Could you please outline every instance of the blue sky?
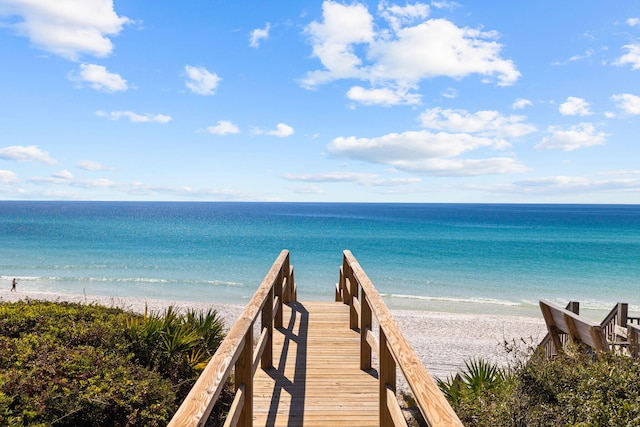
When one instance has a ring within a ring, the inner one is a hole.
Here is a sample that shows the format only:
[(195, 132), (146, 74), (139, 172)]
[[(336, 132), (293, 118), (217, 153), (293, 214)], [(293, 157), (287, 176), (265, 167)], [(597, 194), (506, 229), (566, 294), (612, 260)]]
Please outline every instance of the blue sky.
[(591, 203), (640, 203), (640, 4), (634, 1), (474, 1), (390, 2), (199, 0), (188, 1), (32, 0), (0, 0), (0, 199), (73, 200), (281, 201)]

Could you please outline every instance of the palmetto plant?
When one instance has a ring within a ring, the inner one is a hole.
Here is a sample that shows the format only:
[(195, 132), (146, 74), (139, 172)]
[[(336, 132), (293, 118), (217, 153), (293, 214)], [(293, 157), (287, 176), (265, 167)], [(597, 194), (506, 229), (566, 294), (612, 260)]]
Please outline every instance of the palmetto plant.
[(505, 372), (495, 364), (481, 358), (477, 358), (469, 361), (465, 361), (465, 367), (460, 373), (455, 376), (450, 376), (443, 380), (438, 378), (436, 381), (440, 389), (451, 404), (457, 405), (464, 398), (477, 398), (487, 391), (490, 391), (502, 385), (505, 379)]
[(162, 313), (155, 313), (147, 314), (142, 318), (128, 318), (126, 325), (126, 331), (131, 343), (133, 352), (138, 360), (144, 365), (159, 372), (164, 376), (172, 379), (197, 376), (217, 349), (224, 337), (223, 324), (222, 320), (213, 309), (205, 312), (189, 310), (183, 315), (174, 306), (170, 306)]

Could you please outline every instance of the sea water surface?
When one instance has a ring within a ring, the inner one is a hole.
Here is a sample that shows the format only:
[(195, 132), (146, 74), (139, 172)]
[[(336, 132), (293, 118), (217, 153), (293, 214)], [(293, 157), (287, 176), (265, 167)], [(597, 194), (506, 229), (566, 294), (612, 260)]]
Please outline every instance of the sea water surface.
[(0, 201), (0, 293), (9, 292), (12, 277), (19, 277), (18, 291), (61, 293), (189, 301), (247, 303), (282, 249), (289, 249), (301, 300), (332, 300), (344, 249), (351, 250), (391, 308), (471, 313), (513, 314), (539, 316), (538, 299), (546, 299), (564, 306), (569, 300), (579, 300), (583, 310), (608, 311), (618, 301), (630, 303), (630, 313), (640, 315), (640, 206), (627, 205), (404, 204), (286, 203), (50, 202)]

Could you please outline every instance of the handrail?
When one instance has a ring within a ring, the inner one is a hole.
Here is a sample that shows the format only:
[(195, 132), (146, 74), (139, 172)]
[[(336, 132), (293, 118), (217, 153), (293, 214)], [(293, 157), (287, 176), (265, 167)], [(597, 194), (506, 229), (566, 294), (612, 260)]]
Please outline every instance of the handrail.
[[(430, 427), (464, 426), (418, 357), (415, 351), (399, 329), (378, 292), (350, 250), (345, 250), (338, 286), (336, 290), (336, 301), (341, 300), (350, 306), (350, 328), (359, 328), (361, 339), (361, 370), (371, 369), (372, 351), (372, 344), (377, 344), (379, 391), (380, 425), (384, 427), (402, 425), (397, 416), (397, 402), (394, 397), (396, 390), (396, 366), (398, 366), (411, 390), (421, 412)], [(372, 315), (377, 321), (379, 333), (377, 341), (372, 333)]]
[(600, 325), (603, 329), (606, 338), (613, 343), (618, 342), (617, 337), (616, 326), (623, 328), (626, 328), (628, 315), (628, 303), (617, 303), (610, 312), (603, 320)]
[[(626, 345), (626, 342), (617, 340), (619, 335), (618, 331), (627, 327), (628, 323), (632, 323), (637, 318), (628, 316), (628, 303), (617, 303), (607, 315), (600, 324), (604, 335), (608, 342), (613, 345)], [(562, 349), (556, 349), (550, 333), (547, 333), (538, 346), (544, 353), (545, 358), (549, 359), (560, 352)], [(579, 302), (575, 301), (570, 301), (565, 309), (579, 315)], [(561, 346), (563, 348), (570, 339), (567, 333), (558, 332), (558, 336)]]
[[(561, 351), (561, 348), (556, 348), (551, 335), (549, 332), (543, 338), (538, 346), (538, 347), (543, 353), (546, 360), (550, 359)], [(565, 308), (565, 309), (570, 311), (576, 314), (579, 314), (579, 309), (580, 305), (578, 301), (570, 301)], [(560, 341), (562, 347), (564, 347), (569, 340), (568, 334), (558, 333), (558, 337)]]
[(629, 344), (629, 353), (632, 358), (637, 359), (640, 355), (640, 326), (636, 324), (628, 323), (627, 326)]
[[(283, 303), (294, 301), (298, 298), (288, 251), (283, 249), (252, 298), (207, 365), (167, 427), (183, 427), (204, 426), (211, 411), (233, 369), (236, 395), (225, 425), (251, 426), (253, 417), (253, 377), (258, 365), (258, 359), (262, 368), (269, 368), (273, 366), (273, 328), (282, 327), (283, 315), (282, 311)], [(256, 350), (254, 355), (253, 336), (254, 323), (261, 314), (261, 332)]]

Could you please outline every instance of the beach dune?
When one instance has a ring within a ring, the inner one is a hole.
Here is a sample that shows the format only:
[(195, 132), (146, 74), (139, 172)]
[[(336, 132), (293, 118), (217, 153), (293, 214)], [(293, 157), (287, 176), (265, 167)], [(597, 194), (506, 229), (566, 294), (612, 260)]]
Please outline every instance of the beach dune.
[[(446, 313), (434, 312), (391, 310), (394, 319), (415, 350), (427, 369), (433, 376), (444, 378), (457, 372), (464, 366), (465, 361), (481, 357), (505, 366), (508, 362), (507, 354), (504, 348), (504, 342), (521, 344), (524, 348), (527, 343), (538, 343), (547, 332), (542, 316), (538, 318), (500, 315)], [(170, 305), (184, 309), (215, 309), (224, 321), (228, 330), (244, 309), (243, 305), (149, 299), (122, 297), (94, 296), (54, 293), (28, 292), (21, 291), (13, 292), (6, 290), (0, 297), (1, 302), (10, 302), (27, 299), (55, 301), (64, 301), (89, 304), (93, 303), (108, 306), (114, 306), (140, 313), (144, 313), (146, 309), (153, 312), (160, 312)]]

